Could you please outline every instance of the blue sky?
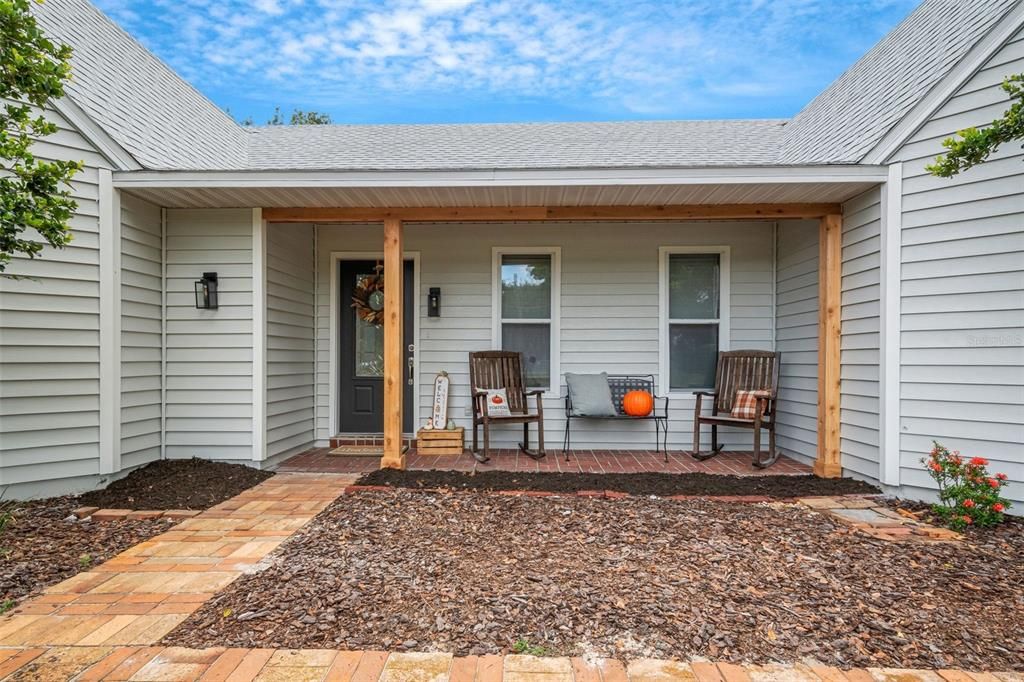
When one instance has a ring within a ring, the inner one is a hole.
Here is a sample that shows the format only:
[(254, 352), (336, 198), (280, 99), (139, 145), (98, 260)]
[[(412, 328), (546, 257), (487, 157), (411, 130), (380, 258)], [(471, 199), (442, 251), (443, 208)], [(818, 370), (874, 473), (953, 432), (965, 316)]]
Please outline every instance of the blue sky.
[(248, 0), (96, 0), (100, 7), (214, 101), (240, 119), (249, 116), (263, 124), (277, 105), (287, 112), (296, 107), (329, 113), (335, 122), (384, 123), (790, 117), (913, 9), (919, 0), (581, 0)]

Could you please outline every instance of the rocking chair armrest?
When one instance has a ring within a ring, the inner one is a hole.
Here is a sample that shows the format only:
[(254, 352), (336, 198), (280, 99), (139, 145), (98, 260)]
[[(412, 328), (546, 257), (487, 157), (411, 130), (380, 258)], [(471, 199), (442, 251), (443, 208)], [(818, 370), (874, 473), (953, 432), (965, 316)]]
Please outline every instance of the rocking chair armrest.
[(718, 395), (717, 391), (705, 391), (694, 391), (693, 394), (695, 396), (710, 397), (714, 397)]
[(546, 390), (540, 389), (534, 389), (530, 390), (524, 390), (523, 394), (526, 396), (541, 395), (547, 392)]

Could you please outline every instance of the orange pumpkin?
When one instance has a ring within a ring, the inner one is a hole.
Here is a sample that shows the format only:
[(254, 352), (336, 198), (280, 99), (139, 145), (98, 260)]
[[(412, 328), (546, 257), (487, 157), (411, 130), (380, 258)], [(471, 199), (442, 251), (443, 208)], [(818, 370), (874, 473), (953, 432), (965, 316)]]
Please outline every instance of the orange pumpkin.
[(626, 393), (623, 399), (623, 410), (627, 415), (639, 417), (643, 417), (649, 415), (653, 409), (654, 405), (653, 397), (649, 392), (640, 390), (633, 390)]

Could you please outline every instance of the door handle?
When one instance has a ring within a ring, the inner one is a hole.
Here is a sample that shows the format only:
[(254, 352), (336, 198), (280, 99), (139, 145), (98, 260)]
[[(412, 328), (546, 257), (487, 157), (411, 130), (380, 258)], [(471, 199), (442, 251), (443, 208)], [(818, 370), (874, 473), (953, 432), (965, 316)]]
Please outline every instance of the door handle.
[(413, 386), (414, 384), (414, 359), (411, 355), (407, 360), (408, 370), (408, 377), (407, 381), (408, 385)]

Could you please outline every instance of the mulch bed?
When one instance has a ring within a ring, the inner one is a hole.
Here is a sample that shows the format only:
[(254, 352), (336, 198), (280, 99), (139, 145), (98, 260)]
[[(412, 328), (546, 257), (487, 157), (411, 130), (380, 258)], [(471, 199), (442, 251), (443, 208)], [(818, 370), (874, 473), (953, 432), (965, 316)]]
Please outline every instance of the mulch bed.
[(846, 478), (826, 479), (808, 475), (741, 476), (699, 473), (670, 474), (666, 473), (608, 474), (574, 473), (528, 473), (491, 470), (472, 473), (443, 470), (412, 470), (380, 469), (364, 475), (357, 481), (356, 485), (381, 485), (400, 488), (454, 489), (461, 490), (521, 490), (569, 493), (580, 491), (610, 490), (635, 495), (671, 496), (676, 495), (721, 496), (737, 496), (756, 495), (781, 498), (851, 494), (877, 494), (881, 490), (864, 482)]
[(146, 465), (115, 481), (104, 489), (85, 493), (79, 497), (80, 506), (94, 506), (104, 508), (144, 510), (186, 509), (191, 510), (205, 510), (238, 494), (271, 477), (273, 473), (238, 464), (231, 464), (193, 458), (187, 459), (157, 461)]
[(167, 530), (174, 525), (166, 520), (120, 520), (102, 523), (70, 520), (72, 511), (81, 505), (78, 498), (69, 496), (28, 502), (8, 502), (3, 508), (14, 513), (13, 520), (0, 535), (0, 602), (4, 602), (4, 610), (14, 602), (83, 571), (87, 570), (136, 544)]
[(729, 504), (706, 499), (677, 501), (636, 497), (603, 501), (573, 496), (543, 498), (397, 491), (345, 494), (266, 560), (264, 569), (236, 580), (165, 638), (164, 644), (190, 646), (437, 650), (466, 654), (505, 652), (520, 638), (553, 654), (659, 658), (705, 656), (719, 660), (761, 662), (815, 660), (832, 665), (1024, 670), (1024, 524), (1009, 524), (990, 535), (961, 543), (893, 543), (871, 538), (802, 506), (786, 504)]

